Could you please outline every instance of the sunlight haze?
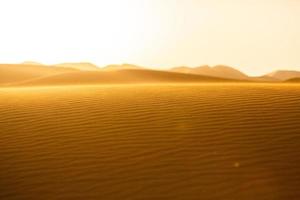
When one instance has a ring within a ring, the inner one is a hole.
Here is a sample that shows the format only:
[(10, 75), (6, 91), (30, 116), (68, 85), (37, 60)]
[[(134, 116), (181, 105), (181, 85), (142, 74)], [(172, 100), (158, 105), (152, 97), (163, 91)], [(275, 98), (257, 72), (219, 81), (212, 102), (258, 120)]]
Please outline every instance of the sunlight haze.
[(83, 61), (92, 62), (100, 66), (115, 63), (131, 63), (153, 68), (162, 69), (178, 66), (198, 66), (206, 64), (211, 65), (223, 64), (232, 66), (251, 75), (261, 75), (279, 69), (300, 70), (300, 1), (294, 0), (243, 0), (239, 1), (231, 0), (126, 0), (25, 0), (5, 0), (0, 2), (0, 63), (18, 63), (29, 60), (49, 64), (64, 62), (79, 62)]
[(300, 16), (300, 0), (0, 0), (0, 200), (39, 200), (62, 199), (139, 200), (143, 199), (164, 200), (234, 200), (300, 200)]

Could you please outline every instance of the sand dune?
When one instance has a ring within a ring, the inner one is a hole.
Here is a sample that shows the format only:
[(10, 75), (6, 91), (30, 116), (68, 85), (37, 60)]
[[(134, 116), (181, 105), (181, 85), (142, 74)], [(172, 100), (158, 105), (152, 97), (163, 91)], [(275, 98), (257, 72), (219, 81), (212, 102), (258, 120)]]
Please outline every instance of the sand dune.
[(128, 199), (132, 200), (147, 199), (194, 200), (199, 199), (212, 200), (216, 199), (269, 200), (297, 199), (300, 195), (299, 187), (300, 173), (300, 154), (299, 150), (300, 140), (300, 86), (291, 84), (208, 84), (184, 85), (160, 85), (144, 86), (140, 85), (30, 88), (0, 88), (0, 199), (75, 199)]
[(278, 70), (280, 71), (276, 71), (266, 75), (267, 76), (281, 80), (284, 80), (282, 81), (294, 78), (300, 78), (300, 71), (290, 71)]
[(132, 65), (126, 64), (118, 66), (116, 65), (106, 67), (102, 69), (92, 70), (94, 68), (88, 64), (79, 64), (77, 63), (73, 69), (73, 64), (66, 64), (50, 66), (35, 64), (25, 64), (5, 65), (7, 64), (0, 65), (0, 85), (10, 86), (11, 85), (15, 86), (20, 85), (55, 85), (90, 84), (135, 83), (180, 83), (184, 82), (188, 83), (199, 82), (218, 82), (222, 81), (226, 82), (235, 80), (224, 79), (220, 78), (196, 75), (179, 73), (164, 71), (148, 70)]
[(271, 82), (278, 82), (296, 77), (299, 72), (293, 71), (284, 72), (280, 71), (259, 77), (250, 77), (239, 71), (233, 68), (221, 65), (216, 66), (214, 67), (204, 66), (196, 68), (182, 67), (174, 68), (168, 71), (159, 71), (148, 69), (135, 65), (130, 64), (116, 65), (109, 65), (103, 68), (99, 68), (95, 65), (90, 63), (66, 63), (49, 66), (30, 61), (22, 64), (0, 64), (0, 85), (16, 85), (20, 84), (33, 85), (42, 85), (51, 84), (49, 85), (80, 84), (129, 83), (158, 83), (163, 82), (167, 83), (184, 82), (188, 83), (197, 82), (207, 82), (234, 81)]
[(109, 65), (103, 68), (98, 68), (97, 66), (90, 63), (67, 63), (49, 66), (33, 62), (26, 62), (22, 64), (0, 64), (0, 86), (7, 86), (11, 85), (15, 86), (20, 85), (60, 85), (97, 84), (148, 83), (188, 83), (211, 82), (228, 82), (232, 81), (239, 82), (243, 81), (260, 82), (278, 82), (286, 80), (289, 77), (297, 77), (297, 72), (279, 72), (273, 73), (260, 77), (250, 77), (230, 67), (224, 66), (216, 66), (214, 67), (204, 66), (196, 68), (191, 68), (185, 67), (175, 68), (170, 71), (159, 71), (147, 69), (134, 65), (129, 64), (117, 65)]
[(31, 61), (25, 61), (22, 63), (20, 64), (27, 65), (36, 65), (45, 66), (45, 65), (39, 62)]
[(9, 84), (18, 82), (27, 81), (35, 78), (48, 76), (63, 73), (77, 71), (75, 70), (66, 68), (58, 67), (57, 68), (49, 66), (34, 64), (28, 65), (30, 64), (0, 64), (0, 85)]
[(300, 78), (291, 78), (293, 79), (289, 79), (284, 82), (293, 83), (300, 83)]
[(274, 77), (272, 77), (264, 75), (264, 76), (254, 77), (250, 77), (246, 80), (248, 80), (256, 82), (281, 82), (281, 80)]
[(108, 65), (102, 68), (101, 69), (101, 70), (110, 71), (124, 70), (127, 69), (143, 69), (145, 68), (136, 65), (128, 64), (124, 64), (120, 65)]
[(245, 74), (231, 67), (222, 65), (218, 65), (213, 67), (206, 65), (205, 66), (195, 67), (197, 68), (186, 67), (182, 67), (172, 68), (171, 71), (184, 73), (195, 74), (204, 75), (208, 76), (225, 78), (234, 79), (248, 79), (249, 77)]
[(54, 66), (59, 67), (71, 68), (83, 71), (98, 71), (99, 69), (99, 67), (98, 66), (91, 63), (83, 62), (79, 63), (63, 63), (54, 65)]
[(83, 72), (81, 71), (61, 74), (34, 79), (17, 84), (18, 85), (28, 86), (33, 85), (67, 85), (90, 84), (111, 84), (134, 83), (186, 83), (209, 82), (236, 82), (235, 80), (216, 78), (204, 76), (187, 74), (168, 72), (163, 71), (147, 70), (118, 70), (116, 71)]

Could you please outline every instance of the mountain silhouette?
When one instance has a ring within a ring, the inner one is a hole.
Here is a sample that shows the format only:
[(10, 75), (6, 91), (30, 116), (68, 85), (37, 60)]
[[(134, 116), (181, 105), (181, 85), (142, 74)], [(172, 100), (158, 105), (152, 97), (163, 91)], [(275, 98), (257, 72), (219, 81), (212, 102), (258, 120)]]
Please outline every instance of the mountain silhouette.
[(26, 61), (20, 64), (27, 65), (45, 65), (43, 64), (38, 62), (32, 61)]
[(125, 83), (187, 83), (210, 82), (239, 82), (243, 81), (252, 82), (279, 82), (283, 81), (292, 82), (299, 82), (300, 76), (300, 72), (296, 71), (278, 71), (259, 77), (250, 77), (243, 73), (231, 67), (220, 65), (214, 67), (204, 66), (194, 68), (188, 67), (178, 67), (167, 71), (146, 69), (136, 65), (129, 64), (113, 65), (109, 65), (103, 68), (99, 68), (95, 65), (90, 63), (66, 63), (54, 65), (44, 65), (34, 62), (26, 62), (22, 64), (0, 64), (0, 85), (61, 85), (84, 84), (96, 84)]
[(284, 82), (291, 83), (300, 83), (300, 78), (291, 78), (293, 79), (289, 79)]
[(247, 75), (231, 67), (223, 65), (218, 65), (213, 67), (207, 66), (209, 65), (206, 65), (202, 66), (193, 68), (189, 67), (176, 67), (171, 69), (170, 71), (183, 73), (194, 74), (210, 76), (215, 77), (225, 78), (234, 79), (245, 80), (249, 78)]
[(100, 69), (107, 71), (114, 71), (118, 70), (131, 69), (144, 69), (141, 67), (136, 65), (130, 64), (122, 64), (120, 65), (114, 64), (110, 65), (108, 65)]
[(80, 62), (78, 63), (66, 63), (56, 64), (53, 66), (60, 67), (70, 68), (77, 69), (83, 71), (96, 71), (100, 69), (98, 66), (91, 63), (85, 62)]
[(0, 64), (0, 84), (6, 84), (13, 83), (30, 80), (36, 78), (54, 75), (58, 74), (63, 73), (78, 71), (78, 70), (73, 69), (69, 68), (57, 67), (48, 66), (35, 64)]
[(283, 70), (280, 70), (273, 72), (266, 75), (266, 76), (274, 78), (281, 80), (286, 80), (296, 78), (300, 78), (300, 71), (293, 71)]

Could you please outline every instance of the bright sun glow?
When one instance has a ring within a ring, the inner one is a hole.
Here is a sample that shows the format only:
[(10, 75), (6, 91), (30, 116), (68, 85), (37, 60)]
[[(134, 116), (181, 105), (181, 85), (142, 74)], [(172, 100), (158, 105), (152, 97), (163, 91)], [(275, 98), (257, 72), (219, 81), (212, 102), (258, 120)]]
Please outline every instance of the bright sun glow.
[(218, 0), (89, 0), (10, 0), (0, 2), (0, 62), (21, 62), (27, 60), (31, 60), (50, 64), (62, 62), (70, 62), (89, 61), (101, 66), (113, 63), (132, 63), (145, 66), (165, 68), (175, 66), (187, 65), (191, 66), (223, 64), (230, 65), (250, 74), (262, 74), (277, 69), (300, 69), (300, 59), (298, 55), (300, 48), (299, 36), (300, 32), (300, 2), (292, 0), (250, 0), (238, 1), (230, 0), (226, 1)]
[[(0, 8), (1, 24), (5, 31), (1, 31), (1, 59), (9, 61), (35, 59), (50, 63), (54, 62), (90, 60), (100, 62), (99, 64), (124, 62), (129, 59), (131, 55), (136, 53), (143, 48), (152, 44), (153, 27), (149, 21), (150, 14), (147, 14), (147, 3), (142, 1), (124, 1), (120, 0), (106, 1), (63, 1), (59, 0), (43, 1), (32, 0), (26, 1), (18, 1), (8, 1)], [(155, 24), (160, 22), (155, 20)]]

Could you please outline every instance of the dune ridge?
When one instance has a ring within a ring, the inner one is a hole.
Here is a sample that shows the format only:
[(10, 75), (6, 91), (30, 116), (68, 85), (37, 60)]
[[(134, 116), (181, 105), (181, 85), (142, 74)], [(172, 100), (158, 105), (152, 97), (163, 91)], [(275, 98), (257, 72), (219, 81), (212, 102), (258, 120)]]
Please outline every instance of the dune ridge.
[(266, 75), (267, 76), (278, 79), (283, 81), (294, 78), (300, 78), (300, 71), (293, 71), (283, 70), (279, 70), (277, 71), (276, 71)]
[(300, 78), (291, 78), (293, 79), (289, 79), (284, 82), (291, 83), (300, 83)]
[(158, 70), (148, 69), (135, 65), (130, 64), (114, 65), (109, 65), (101, 68), (91, 63), (86, 62), (76, 63), (65, 63), (53, 65), (44, 65), (40, 63), (31, 61), (20, 64), (0, 64), (0, 86), (16, 86), (53, 85), (104, 84), (130, 84), (159, 83), (192, 83), (215, 82), (275, 82), (283, 82), (289, 79), (289, 77), (297, 78), (300, 72), (294, 71), (280, 71), (272, 73), (259, 77), (250, 77), (243, 73), (229, 66), (219, 65), (214, 67), (204, 66), (194, 68), (186, 67), (179, 67), (168, 70)]
[(71, 72), (73, 72), (77, 70), (71, 68), (57, 67), (46, 66), (37, 64), (0, 64), (0, 85), (2, 84), (6, 84), (20, 82), (36, 78), (41, 77), (59, 74)]
[(81, 62), (79, 63), (62, 63), (53, 65), (54, 67), (58, 67), (71, 68), (83, 71), (95, 71), (99, 70), (99, 67), (98, 66), (91, 63), (85, 62)]
[(213, 82), (236, 82), (238, 81), (228, 79), (216, 78), (206, 76), (192, 75), (170, 72), (150, 70), (141, 70), (130, 69), (126, 70), (109, 71), (93, 72), (76, 72), (60, 74), (35, 79), (16, 84), (21, 86), (56, 85), (67, 85), (90, 84), (115, 84), (150, 83), (190, 83)]
[(172, 68), (171, 71), (179, 72), (183, 73), (196, 74), (210, 76), (215, 77), (219, 77), (231, 79), (248, 79), (249, 77), (245, 74), (231, 67), (223, 65), (217, 65), (213, 67), (207, 66), (209, 65), (206, 65), (202, 66), (193, 68), (189, 67), (180, 67)]
[(143, 69), (145, 68), (136, 65), (130, 64), (124, 64), (120, 65), (112, 64), (113, 65), (108, 65), (102, 68), (101, 69), (101, 70), (110, 71), (124, 70), (128, 69), (126, 70), (131, 69)]

